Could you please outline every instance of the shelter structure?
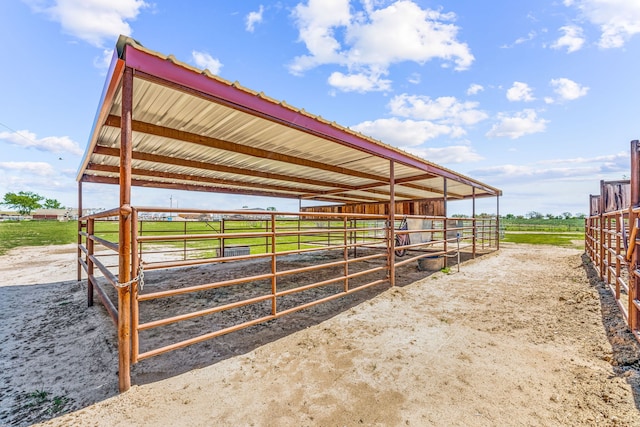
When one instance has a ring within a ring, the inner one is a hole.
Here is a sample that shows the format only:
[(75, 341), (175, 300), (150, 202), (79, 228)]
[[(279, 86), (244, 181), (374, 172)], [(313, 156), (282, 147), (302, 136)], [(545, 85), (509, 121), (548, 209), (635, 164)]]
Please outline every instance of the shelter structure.
[[(80, 218), (78, 248), (78, 281), (84, 268), (88, 277), (90, 306), (96, 291), (118, 327), (120, 390), (130, 387), (130, 364), (142, 359), (307, 307), (310, 302), (280, 311), (278, 303), (289, 294), (340, 282), (339, 296), (359, 289), (355, 280), (367, 274), (382, 273), (380, 277), (371, 279), (366, 286), (384, 282), (394, 285), (398, 243), (415, 254), (402, 264), (434, 253), (447, 254), (454, 240), (467, 239), (475, 254), (479, 228), (475, 215), (475, 198), (494, 197), (498, 211), (501, 190), (413, 155), (245, 87), (146, 48), (131, 38), (120, 36), (116, 46), (87, 147), (77, 175), (79, 210), (82, 206), (83, 183), (113, 184), (119, 187), (119, 205), (113, 209)], [(254, 281), (269, 281), (268, 293), (249, 300), (160, 321), (139, 323), (138, 303), (169, 296), (169, 292), (141, 293), (137, 286), (143, 278), (142, 269), (165, 268), (209, 262), (227, 262), (261, 258), (271, 262), (269, 273), (232, 280), (213, 282), (174, 291), (178, 294), (214, 289)], [(140, 207), (131, 198), (131, 186), (231, 194), (243, 194), (326, 202), (347, 208), (325, 212), (226, 212), (200, 209)], [(159, 349), (139, 353), (138, 334), (151, 328), (258, 302), (269, 302), (269, 313), (245, 323)], [(279, 271), (276, 266), (280, 255), (316, 251), (324, 238), (322, 250), (335, 249), (344, 259), (306, 269), (341, 267), (341, 276), (290, 290), (279, 289), (282, 277), (304, 271)], [(238, 219), (261, 222), (252, 233), (237, 228), (234, 233), (222, 222), (208, 232), (188, 232), (186, 221), (181, 234), (159, 236), (143, 230), (139, 218), (152, 218), (158, 211), (170, 220), (171, 216)], [(145, 245), (185, 243), (182, 259), (155, 263), (143, 261)], [(447, 200), (473, 199), (474, 214), (463, 223), (446, 220)], [(429, 229), (396, 231), (397, 216), (429, 212)], [(215, 255), (188, 256), (187, 241), (217, 241)], [(229, 257), (229, 240), (260, 239), (261, 251), (240, 250), (237, 244)], [(116, 272), (101, 261), (96, 249), (99, 245), (117, 254)], [(98, 234), (99, 220), (116, 219), (118, 237), (110, 240), (106, 231)], [(94, 272), (96, 268), (117, 291), (117, 303), (112, 303)], [(361, 259), (381, 259), (382, 266), (355, 273), (354, 267)], [(430, 238), (414, 244), (397, 236), (430, 233)], [(497, 234), (497, 215), (487, 233), (495, 238)], [(356, 248), (371, 250), (364, 258), (355, 256)], [(282, 226), (283, 221), (297, 221), (297, 225)], [(366, 206), (376, 206), (375, 213), (367, 213)], [(405, 212), (413, 205), (427, 208)], [(420, 252), (431, 244), (435, 250)], [(334, 294), (313, 303), (334, 298)]]

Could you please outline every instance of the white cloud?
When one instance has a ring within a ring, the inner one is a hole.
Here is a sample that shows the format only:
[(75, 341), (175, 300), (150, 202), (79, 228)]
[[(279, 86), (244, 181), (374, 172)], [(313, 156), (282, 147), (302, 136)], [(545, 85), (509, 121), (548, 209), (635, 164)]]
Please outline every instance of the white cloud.
[(299, 32), (299, 39), (304, 42), (310, 54), (295, 58), (289, 69), (294, 74), (299, 74), (320, 64), (335, 63), (343, 64), (345, 60), (339, 52), (340, 44), (334, 36), (334, 30), (340, 27), (345, 27), (349, 25), (351, 18), (349, 7), (349, 0), (309, 0), (307, 6), (301, 3), (296, 6), (293, 12)]
[(486, 136), (491, 137), (508, 137), (512, 139), (516, 139), (529, 134), (544, 132), (548, 121), (538, 117), (535, 111), (531, 109), (526, 109), (521, 112), (519, 112), (512, 116), (507, 115), (503, 113), (498, 114), (499, 123), (494, 124)]
[(621, 47), (634, 35), (640, 33), (640, 3), (636, 0), (568, 0), (564, 2), (565, 6), (577, 8), (585, 18), (593, 24), (599, 26), (601, 32), (601, 36), (598, 45), (602, 48), (616, 48)]
[[(503, 49), (508, 49), (512, 48), (517, 45), (522, 44), (535, 39), (538, 35), (539, 34), (535, 31), (530, 31), (525, 37), (521, 37), (517, 39), (511, 44), (505, 44), (501, 46), (499, 47)], [(546, 30), (541, 31), (546, 33)]]
[[(299, 32), (299, 38), (306, 46), (309, 54), (296, 57), (289, 66), (290, 72), (298, 75), (317, 66), (325, 64), (334, 64), (346, 67), (349, 71), (348, 75), (386, 75), (391, 64), (407, 61), (413, 61), (421, 64), (436, 59), (442, 59), (445, 65), (453, 64), (456, 70), (468, 69), (474, 59), (466, 43), (462, 43), (457, 40), (458, 27), (451, 22), (455, 20), (455, 14), (425, 9), (421, 9), (414, 1), (404, 0), (396, 1), (384, 8), (375, 9), (378, 3), (373, 1), (364, 2), (364, 10), (352, 13), (349, 0), (310, 0), (305, 4), (301, 3), (296, 6), (293, 13)], [(340, 90), (359, 90), (361, 81), (354, 81), (356, 87), (341, 86)]]
[(598, 156), (590, 158), (581, 157), (566, 159), (554, 159), (541, 162), (543, 164), (574, 164), (572, 165), (581, 164), (594, 163), (600, 165), (602, 170), (611, 171), (624, 171), (629, 169), (629, 152), (620, 152), (620, 153), (608, 155)]
[(387, 79), (382, 79), (380, 75), (362, 73), (350, 74), (346, 75), (339, 72), (333, 72), (328, 79), (328, 83), (332, 86), (340, 90), (347, 92), (353, 91), (362, 93), (372, 91), (387, 91), (391, 89), (391, 81)]
[(438, 164), (448, 164), (468, 162), (473, 162), (483, 160), (483, 157), (481, 156), (470, 147), (465, 145), (454, 146), (433, 148), (409, 148), (407, 151), (417, 156)]
[(571, 53), (577, 51), (581, 49), (585, 41), (582, 28), (578, 26), (574, 25), (568, 25), (560, 28), (559, 30), (565, 33), (557, 40), (551, 45), (551, 48), (558, 49), (567, 48), (567, 53)]
[(103, 49), (102, 55), (95, 58), (94, 59), (93, 63), (96, 68), (104, 69), (108, 69), (110, 65), (113, 58), (114, 53), (114, 49)]
[(440, 97), (435, 99), (425, 96), (402, 94), (395, 97), (388, 103), (392, 114), (396, 116), (404, 117), (421, 120), (438, 121), (443, 124), (449, 124), (472, 125), (488, 118), (486, 113), (477, 109), (478, 103), (469, 101), (463, 102), (459, 101), (454, 97)]
[(590, 87), (583, 86), (569, 79), (565, 78), (559, 78), (557, 79), (552, 79), (549, 84), (554, 88), (554, 92), (559, 95), (560, 101), (570, 100), (574, 100), (581, 97), (586, 95)]
[(34, 148), (40, 151), (46, 151), (56, 153), (60, 153), (67, 152), (79, 156), (83, 155), (84, 150), (80, 148), (79, 144), (72, 140), (67, 136), (59, 137), (46, 137), (38, 139), (36, 134), (27, 130), (20, 130), (15, 132), (0, 132), (0, 140), (2, 140), (21, 147)]
[(402, 148), (418, 146), (429, 140), (445, 135), (459, 136), (464, 134), (464, 130), (458, 127), (439, 124), (428, 121), (402, 120), (395, 118), (388, 119), (380, 119), (373, 121), (366, 121), (351, 127), (352, 129), (367, 135), (371, 136), (391, 145)]
[[(352, 127), (352, 129), (371, 136), (391, 145), (403, 148), (423, 157), (426, 152), (430, 156), (437, 154), (438, 158), (448, 158), (447, 162), (454, 162), (447, 153), (452, 153), (452, 146), (446, 149), (418, 147), (428, 141), (443, 136), (451, 138), (459, 138), (467, 134), (464, 126), (470, 126), (488, 118), (488, 114), (478, 108), (478, 102), (462, 102), (453, 97), (440, 97), (435, 99), (425, 96), (402, 94), (394, 97), (390, 100), (388, 106), (391, 114), (395, 117), (363, 122)], [(461, 161), (468, 161), (477, 160), (477, 155), (468, 149), (463, 157), (462, 148), (458, 148), (456, 152)]]
[(114, 43), (119, 34), (131, 35), (132, 31), (127, 21), (134, 20), (143, 8), (149, 7), (149, 4), (142, 0), (23, 0), (34, 12), (46, 14), (53, 21), (60, 23), (64, 32), (87, 42), (94, 46), (103, 48), (105, 43)]
[(535, 164), (527, 164), (515, 165), (509, 164), (489, 167), (475, 170), (470, 172), (473, 176), (500, 178), (510, 181), (522, 179), (522, 180), (541, 179), (552, 180), (565, 179), (569, 180), (582, 179), (596, 180), (611, 174), (620, 174), (629, 171), (629, 153), (619, 153), (617, 154), (587, 158), (553, 159), (539, 162)]
[(419, 84), (421, 81), (421, 75), (417, 73), (412, 73), (410, 77), (408, 78), (408, 82), (414, 84)]
[(258, 11), (253, 11), (249, 13), (246, 17), (246, 25), (245, 27), (248, 32), (253, 32), (256, 24), (262, 23), (264, 8), (261, 4)]
[(57, 174), (56, 170), (48, 163), (44, 162), (0, 162), (0, 170), (8, 171), (14, 173), (20, 173), (24, 172), (40, 176), (53, 176)]
[(506, 96), (509, 101), (520, 101), (529, 102), (535, 100), (532, 94), (532, 89), (525, 83), (516, 81), (511, 88), (507, 90)]
[(218, 75), (223, 65), (218, 59), (212, 57), (209, 53), (205, 52), (196, 51), (192, 51), (192, 56), (193, 60), (197, 67), (204, 69), (208, 69), (212, 73)]
[(470, 85), (466, 92), (467, 95), (474, 95), (480, 92), (484, 91), (484, 87), (482, 85), (473, 83), (475, 84), (473, 84)]

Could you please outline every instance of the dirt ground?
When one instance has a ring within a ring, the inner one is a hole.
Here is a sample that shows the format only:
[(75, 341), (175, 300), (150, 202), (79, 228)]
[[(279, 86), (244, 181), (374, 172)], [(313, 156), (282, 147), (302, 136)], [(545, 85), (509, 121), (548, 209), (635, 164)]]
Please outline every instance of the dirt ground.
[[(411, 265), (400, 272), (399, 286), (391, 289), (383, 286), (196, 345), (142, 361), (133, 367), (131, 391), (117, 394), (117, 356), (115, 328), (102, 306), (86, 307), (86, 282), (75, 282), (74, 247), (21, 248), (0, 258), (0, 425), (23, 426), (39, 422), (49, 426), (177, 425), (334, 426), (370, 425), (537, 426), (640, 426), (640, 347), (625, 327), (615, 304), (580, 250), (554, 247), (504, 244), (501, 250), (462, 263), (460, 271), (426, 273)], [(150, 283), (161, 286), (164, 281), (178, 280), (178, 270), (150, 276)], [(193, 267), (187, 273), (194, 277), (203, 271)]]

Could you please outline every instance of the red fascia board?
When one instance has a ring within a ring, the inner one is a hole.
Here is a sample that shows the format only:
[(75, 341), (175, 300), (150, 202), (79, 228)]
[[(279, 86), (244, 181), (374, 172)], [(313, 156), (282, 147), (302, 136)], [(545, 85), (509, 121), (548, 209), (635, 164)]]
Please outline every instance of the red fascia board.
[(331, 125), (272, 102), (197, 72), (183, 67), (170, 61), (137, 49), (133, 46), (127, 44), (124, 57), (127, 66), (148, 74), (191, 89), (221, 100), (224, 104), (232, 104), (243, 110), (248, 110), (259, 116), (263, 116), (309, 133), (315, 134), (353, 148), (443, 177), (475, 187), (494, 194), (495, 190), (464, 178), (454, 173), (424, 163), (395, 151), (363, 139), (354, 134), (343, 131)]

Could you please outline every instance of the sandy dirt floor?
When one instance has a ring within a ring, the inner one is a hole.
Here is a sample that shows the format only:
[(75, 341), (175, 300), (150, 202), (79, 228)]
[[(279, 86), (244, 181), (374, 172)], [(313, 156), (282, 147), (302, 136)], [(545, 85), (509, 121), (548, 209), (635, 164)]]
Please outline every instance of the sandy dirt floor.
[[(459, 272), (427, 274), (412, 266), (401, 271), (400, 287), (375, 289), (325, 305), (140, 362), (132, 369), (133, 389), (123, 394), (117, 394), (117, 357), (115, 327), (100, 304), (86, 308), (86, 282), (75, 282), (74, 246), (17, 249), (0, 258), (0, 420), (0, 425), (23, 426), (41, 422), (49, 426), (164, 426), (168, 425), (343, 426), (367, 425), (460, 426), (640, 426), (640, 348), (626, 328), (610, 295), (597, 278), (581, 251), (565, 248), (504, 244), (501, 250), (463, 263)], [(151, 283), (171, 278), (173, 271), (150, 277)], [(188, 274), (202, 274), (197, 268)]]

